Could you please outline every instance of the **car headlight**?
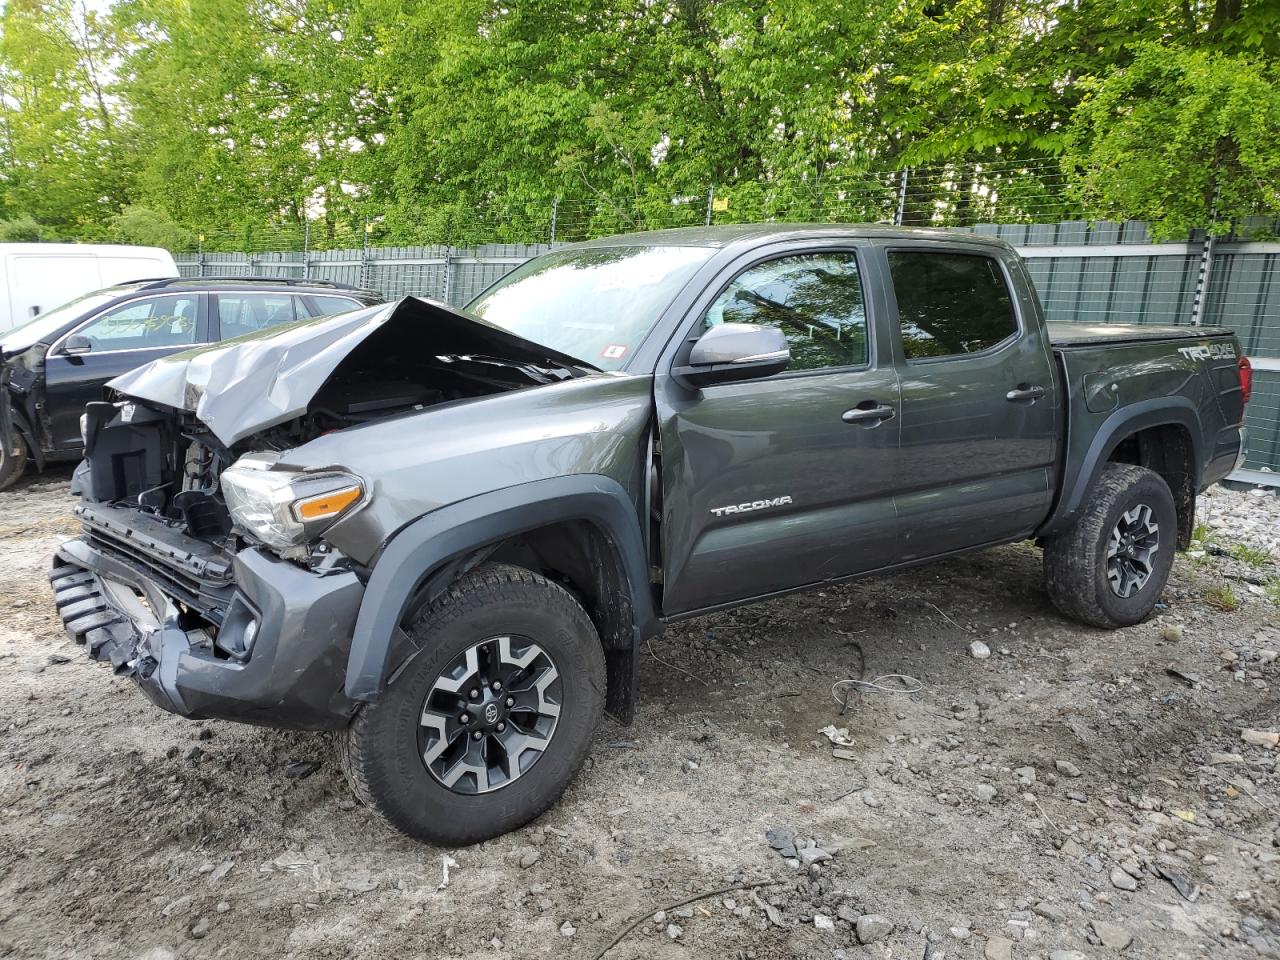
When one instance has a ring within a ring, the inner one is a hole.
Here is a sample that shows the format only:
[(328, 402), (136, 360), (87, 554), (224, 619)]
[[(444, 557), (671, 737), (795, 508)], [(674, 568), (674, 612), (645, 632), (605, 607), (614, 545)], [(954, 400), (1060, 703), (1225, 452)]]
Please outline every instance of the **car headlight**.
[(309, 542), (366, 499), (361, 479), (349, 473), (333, 470), (310, 472), (271, 469), (275, 460), (274, 455), (248, 454), (221, 473), (220, 482), (227, 507), (236, 524), (268, 545), (281, 549)]

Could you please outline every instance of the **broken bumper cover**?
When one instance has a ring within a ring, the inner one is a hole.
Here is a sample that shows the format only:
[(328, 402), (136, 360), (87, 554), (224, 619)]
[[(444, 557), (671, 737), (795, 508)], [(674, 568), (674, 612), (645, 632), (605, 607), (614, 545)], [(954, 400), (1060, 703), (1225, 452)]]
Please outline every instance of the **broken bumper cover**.
[(233, 562), (233, 580), (215, 647), (204, 630), (186, 631), (180, 624), (179, 604), (156, 575), (132, 557), (106, 551), (82, 538), (64, 542), (56, 552), (50, 576), (57, 606), (69, 636), (86, 647), (92, 659), (109, 662), (116, 673), (131, 676), (150, 700), (163, 709), (186, 717), (227, 719), (280, 728), (333, 729), (347, 725), (357, 705), (344, 696), (343, 685), (353, 626), (363, 592), (362, 583), (349, 571), (317, 575), (254, 549), (241, 550)]

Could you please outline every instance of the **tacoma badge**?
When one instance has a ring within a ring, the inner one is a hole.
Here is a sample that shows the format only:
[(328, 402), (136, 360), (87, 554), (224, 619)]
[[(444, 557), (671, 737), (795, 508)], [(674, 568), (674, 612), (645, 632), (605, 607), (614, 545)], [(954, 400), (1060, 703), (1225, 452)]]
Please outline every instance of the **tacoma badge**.
[(793, 502), (791, 496), (786, 495), (773, 498), (757, 500), (740, 504), (721, 507), (711, 508), (711, 513), (717, 517), (730, 514), (736, 514), (785, 505)]

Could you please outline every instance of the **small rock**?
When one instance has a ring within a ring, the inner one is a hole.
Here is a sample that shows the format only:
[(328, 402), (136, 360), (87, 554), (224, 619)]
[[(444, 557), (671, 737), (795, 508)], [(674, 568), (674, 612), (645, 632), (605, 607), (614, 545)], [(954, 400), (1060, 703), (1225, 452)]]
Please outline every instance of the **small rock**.
[(821, 848), (815, 847), (807, 847), (797, 851), (801, 863), (806, 867), (832, 859), (831, 854)]
[(687, 773), (695, 772), (700, 769), (699, 765), (693, 760), (685, 760), (682, 764), (682, 770)]
[(971, 931), (968, 927), (960, 926), (953, 926), (949, 928), (949, 932), (954, 939), (961, 941), (966, 941), (971, 935)]
[(834, 932), (835, 928), (834, 920), (830, 917), (822, 914), (815, 914), (813, 921), (814, 927), (818, 930), (826, 932)]
[(210, 727), (201, 727), (197, 735), (197, 739), (203, 741), (207, 741), (212, 739), (214, 735), (214, 730)]
[(1035, 769), (1030, 766), (1024, 766), (1014, 770), (1014, 774), (1021, 786), (1026, 787), (1035, 783), (1037, 779), (1037, 775)]
[(1110, 881), (1115, 888), (1125, 891), (1132, 892), (1136, 891), (1138, 886), (1137, 881), (1124, 870), (1119, 867), (1113, 867), (1110, 873)]
[(1066, 921), (1066, 912), (1060, 905), (1046, 901), (1042, 901), (1033, 906), (1033, 912), (1042, 917), (1056, 923), (1060, 923)]
[(984, 660), (991, 656), (991, 650), (983, 641), (975, 640), (968, 645), (968, 653), (973, 659)]
[(1004, 937), (992, 936), (987, 939), (984, 951), (985, 960), (1011, 960), (1014, 942)]
[(285, 769), (285, 776), (291, 779), (302, 779), (308, 777), (320, 768), (320, 763), (315, 761), (296, 761), (287, 765)]
[(1275, 732), (1250, 729), (1241, 729), (1241, 737), (1243, 741), (1251, 745), (1262, 746), (1269, 749), (1274, 749), (1280, 742), (1280, 733)]
[(1275, 662), (1280, 655), (1280, 651), (1269, 649), (1263, 649), (1258, 651), (1257, 656), (1258, 660), (1263, 664), (1269, 664)]
[(49, 654), (48, 661), (49, 665), (63, 665), (71, 662), (71, 657), (59, 653)]
[(1208, 760), (1208, 764), (1212, 766), (1240, 763), (1244, 762), (1241, 754), (1237, 753), (1226, 753), (1214, 752), (1209, 754)]
[(855, 924), (859, 915), (858, 911), (850, 905), (845, 904), (840, 906), (836, 911), (837, 918), (850, 924)]
[(201, 917), (190, 930), (191, 936), (196, 939), (203, 939), (207, 934), (209, 930), (209, 922), (207, 918)]
[(228, 901), (220, 901), (216, 906), (216, 912), (220, 914), (224, 914), (230, 911), (231, 907)]
[(867, 807), (874, 808), (878, 808), (881, 806), (881, 802), (877, 796), (870, 791), (864, 791), (861, 796), (862, 801)]
[(1180, 642), (1185, 634), (1182, 625), (1172, 624), (1165, 627), (1161, 633), (1162, 639), (1168, 642)]
[(572, 937), (576, 934), (577, 930), (570, 921), (566, 920), (559, 929), (562, 936), (567, 937)]
[(973, 791), (975, 798), (984, 803), (989, 803), (996, 797), (997, 791), (995, 787), (989, 784), (982, 783), (976, 786)]
[(541, 856), (540, 850), (533, 848), (528, 848), (522, 852), (518, 859), (518, 865), (523, 869), (528, 869), (538, 862)]
[(856, 936), (860, 944), (868, 944), (884, 939), (893, 931), (894, 923), (882, 915), (867, 914), (858, 918), (855, 927)]
[(682, 926), (671, 922), (666, 928), (666, 934), (672, 941), (679, 939), (683, 932)]
[(1127, 948), (1132, 942), (1133, 936), (1125, 927), (1093, 919), (1090, 923), (1095, 934), (1104, 947), (1118, 951)]
[(655, 924), (660, 926), (666, 923), (667, 915), (665, 911), (659, 910), (653, 915), (652, 919)]
[(1064, 776), (1072, 778), (1080, 777), (1082, 773), (1079, 768), (1069, 761), (1063, 760), (1057, 760), (1055, 763), (1055, 769)]
[(1050, 953), (1050, 960), (1087, 960), (1086, 955), (1078, 951), (1072, 950), (1056, 950)]

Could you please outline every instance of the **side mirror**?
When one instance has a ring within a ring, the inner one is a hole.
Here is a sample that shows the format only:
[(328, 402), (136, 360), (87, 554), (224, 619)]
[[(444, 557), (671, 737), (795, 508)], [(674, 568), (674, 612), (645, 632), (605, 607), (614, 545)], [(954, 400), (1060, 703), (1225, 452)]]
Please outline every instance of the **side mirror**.
[(70, 336), (64, 341), (63, 350), (67, 355), (78, 355), (91, 352), (92, 348), (92, 344), (89, 338), (79, 334), (75, 334)]
[(692, 347), (687, 365), (675, 368), (672, 374), (679, 380), (692, 387), (744, 381), (773, 375), (784, 370), (790, 361), (789, 347), (782, 331), (777, 327), (738, 323), (724, 323), (708, 329)]

